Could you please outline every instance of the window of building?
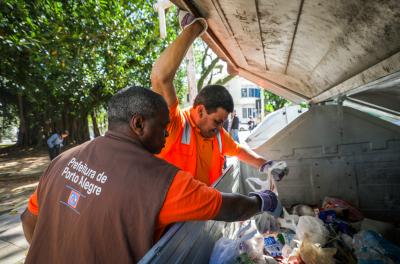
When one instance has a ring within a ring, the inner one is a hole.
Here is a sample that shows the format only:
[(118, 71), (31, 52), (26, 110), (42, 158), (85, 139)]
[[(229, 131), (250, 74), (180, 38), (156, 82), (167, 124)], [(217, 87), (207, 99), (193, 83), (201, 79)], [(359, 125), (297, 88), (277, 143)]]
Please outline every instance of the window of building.
[(247, 109), (248, 108), (242, 108), (242, 116), (243, 118), (247, 118), (247, 112), (248, 114)]
[(253, 88), (249, 88), (249, 97), (255, 97), (255, 89)]
[(259, 114), (259, 112), (257, 108), (242, 108), (242, 118), (249, 118), (251, 117), (256, 118)]
[(247, 97), (248, 96), (247, 93), (247, 88), (242, 88), (241, 91), (241, 97)]
[(260, 98), (260, 89), (258, 88), (249, 88), (248, 96), (251, 97)]

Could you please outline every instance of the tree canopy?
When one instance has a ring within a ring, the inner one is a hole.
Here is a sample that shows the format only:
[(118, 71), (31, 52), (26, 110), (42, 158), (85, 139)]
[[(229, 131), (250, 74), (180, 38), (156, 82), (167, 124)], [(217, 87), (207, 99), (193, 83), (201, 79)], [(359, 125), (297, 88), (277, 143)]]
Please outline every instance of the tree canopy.
[(273, 112), (285, 106), (287, 106), (291, 104), (290, 101), (287, 100), (282, 97), (281, 97), (266, 90), (264, 92), (264, 111), (268, 113)]
[(96, 116), (96, 110), (103, 106), (109, 97), (118, 90), (129, 85), (138, 85), (150, 87), (150, 77), (151, 68), (156, 58), (169, 42), (176, 37), (177, 23), (174, 9), (167, 13), (167, 38), (163, 40), (159, 38), (158, 17), (152, 6), (152, 1), (138, 0), (129, 2), (125, 1), (88, 0), (82, 1), (36, 1), (6, 0), (0, 2), (0, 52), (1, 56), (0, 73), (0, 105), (3, 125), (8, 125), (15, 120), (15, 116), (19, 116), (19, 144), (24, 145), (40, 144), (41, 139), (56, 128), (69, 130), (73, 140), (79, 143), (88, 139), (87, 115)]
[[(38, 0), (34, 1), (18, 0), (2, 0), (0, 6), (0, 136), (10, 134), (10, 128), (17, 125), (19, 129), (18, 142), (19, 146), (33, 146), (43, 144), (43, 140), (56, 130), (69, 130), (72, 143), (81, 143), (89, 138), (89, 120), (96, 137), (107, 121), (104, 112), (106, 102), (117, 91), (129, 85), (138, 85), (150, 88), (150, 75), (152, 66), (161, 52), (177, 36), (178, 28), (176, 8), (171, 8), (166, 12), (167, 36), (164, 40), (159, 37), (158, 15), (153, 8), (154, 1), (148, 0), (123, 1), (93, 0)], [(220, 60), (200, 39), (194, 43), (198, 90), (207, 84), (214, 83), (224, 84), (233, 77), (221, 75), (223, 67)], [(183, 62), (174, 81), (180, 101), (183, 102), (187, 94), (185, 62)], [(287, 102), (273, 95), (266, 94), (267, 110), (279, 108)]]

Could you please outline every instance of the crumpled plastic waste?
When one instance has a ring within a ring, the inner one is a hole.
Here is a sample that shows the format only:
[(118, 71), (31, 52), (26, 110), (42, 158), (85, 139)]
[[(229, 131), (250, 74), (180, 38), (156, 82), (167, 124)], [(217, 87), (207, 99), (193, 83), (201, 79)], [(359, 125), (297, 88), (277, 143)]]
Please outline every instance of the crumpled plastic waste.
[(225, 237), (220, 238), (216, 243), (212, 252), (209, 263), (214, 264), (249, 263), (261, 264), (268, 263), (275, 264), (277, 263), (274, 259), (264, 255), (264, 237), (259, 233), (255, 230), (255, 226), (254, 221), (249, 221), (247, 225), (243, 226), (236, 235), (237, 239), (232, 239)]
[(296, 255), (297, 256), (290, 256), (287, 261), (288, 264), (305, 264), (303, 260), (302, 261), (301, 257)]
[(299, 240), (303, 241), (307, 233), (309, 239), (311, 243), (317, 243), (323, 246), (326, 244), (328, 236), (329, 236), (329, 232), (325, 226), (324, 225), (323, 221), (316, 217), (308, 216), (300, 216), (298, 224), (296, 230), (296, 235)]
[(278, 241), (280, 241), (282, 245), (288, 245), (294, 247), (295, 245), (294, 241), (293, 241), (295, 237), (295, 233), (290, 230), (285, 230), (281, 229), (280, 233), (277, 236)]
[(235, 263), (236, 258), (242, 253), (240, 249), (241, 243), (253, 237), (257, 232), (256, 230), (250, 232), (250, 233), (245, 234), (250, 228), (250, 223), (239, 230), (237, 237), (239, 238), (234, 240), (229, 238), (223, 237), (218, 240), (215, 245), (212, 252), (209, 262), (211, 264), (231, 264)]
[(305, 234), (304, 238), (302, 242), (299, 250), (301, 258), (305, 263), (310, 264), (334, 264), (335, 262), (334, 258), (333, 257), (336, 253), (337, 249), (335, 248), (322, 248), (318, 245), (314, 244), (311, 240), (308, 234)]
[(346, 234), (342, 234), (340, 235), (341, 239), (347, 248), (352, 249), (352, 241), (353, 241), (352, 237)]
[[(242, 253), (236, 258), (235, 263), (236, 264), (257, 264), (257, 262), (253, 261), (248, 255), (247, 253)], [(259, 263), (266, 264), (280, 264), (273, 258), (268, 256), (264, 256), (264, 259)]]
[(380, 221), (372, 219), (366, 218), (365, 217), (361, 223), (360, 230), (370, 230), (374, 231), (382, 236), (387, 239), (394, 236), (395, 228), (396, 228), (394, 224)]
[(268, 237), (265, 237), (264, 240), (264, 245), (266, 250), (270, 256), (274, 257), (278, 257), (282, 256), (282, 249), (283, 245), (277, 240), (272, 236)]
[[(364, 217), (360, 210), (359, 210), (346, 201), (337, 198), (329, 197), (325, 197), (323, 201), (322, 208), (335, 210), (337, 215), (344, 214), (349, 214), (347, 215), (342, 215), (348, 217), (348, 221), (355, 222), (363, 220)], [(348, 212), (345, 211), (347, 210)]]
[(277, 232), (279, 229), (280, 228), (278, 220), (275, 217), (268, 213), (264, 212), (264, 213), (257, 215), (252, 218), (254, 218), (257, 229), (261, 234), (266, 233)]
[(293, 206), (290, 211), (292, 215), (304, 216), (305, 215), (311, 216), (315, 216), (315, 214), (314, 210), (311, 206), (302, 204), (300, 204)]
[(374, 264), (387, 263), (389, 264), (400, 263), (400, 248), (388, 241), (383, 238), (382, 236), (375, 232), (370, 230), (363, 230), (353, 236), (353, 244), (354, 252), (358, 260), (358, 264)]
[(290, 215), (283, 207), (283, 218), (278, 218), (279, 225), (283, 228), (286, 228), (296, 232), (297, 225), (299, 220), (299, 216), (297, 215)]
[(212, 264), (228, 264), (235, 263), (235, 259), (240, 255), (239, 246), (239, 242), (228, 238), (222, 237), (216, 243), (212, 252), (209, 263)]
[(240, 252), (242, 253), (246, 253), (253, 262), (258, 263), (265, 263), (263, 251), (264, 243), (264, 239), (262, 235), (258, 234), (256, 234), (251, 238), (240, 243)]
[(265, 256), (265, 262), (262, 264), (278, 264), (278, 260), (277, 262), (273, 257), (267, 256)]
[(353, 228), (345, 221), (338, 218), (336, 212), (333, 210), (324, 210), (319, 212), (319, 217), (324, 223), (328, 225), (328, 227), (332, 227), (336, 230), (342, 233), (348, 234), (349, 235), (353, 235), (354, 233)]
[[(236, 236), (234, 231), (227, 235), (237, 239), (222, 238), (217, 241), (211, 256), (210, 263), (230, 263), (256, 264), (260, 263), (319, 264), (342, 263), (361, 264), (400, 263), (400, 248), (385, 239), (378, 233), (371, 231), (361, 231), (355, 235), (356, 230), (360, 230), (360, 227), (372, 227), (390, 234), (390, 230), (396, 227), (392, 224), (365, 218), (362, 222), (350, 223), (349, 219), (359, 219), (363, 215), (357, 213), (357, 209), (352, 210), (348, 203), (342, 200), (328, 197), (324, 202), (325, 207), (314, 216), (308, 215), (291, 215), (284, 209), (283, 218), (276, 218), (267, 213), (256, 216), (246, 226), (241, 228)], [(304, 214), (298, 210), (305, 209), (297, 208), (297, 213)], [(244, 226), (242, 221), (238, 226)]]
[(284, 245), (281, 251), (282, 251), (282, 255), (284, 258), (288, 258), (291, 254), (293, 252), (293, 248), (288, 245)]
[(254, 264), (255, 262), (251, 260), (247, 253), (243, 253), (241, 254), (236, 258), (234, 263), (237, 264)]
[(333, 223), (336, 218), (336, 212), (333, 210), (322, 210), (324, 211), (320, 211), (318, 217), (325, 223), (330, 224), (328, 223)]

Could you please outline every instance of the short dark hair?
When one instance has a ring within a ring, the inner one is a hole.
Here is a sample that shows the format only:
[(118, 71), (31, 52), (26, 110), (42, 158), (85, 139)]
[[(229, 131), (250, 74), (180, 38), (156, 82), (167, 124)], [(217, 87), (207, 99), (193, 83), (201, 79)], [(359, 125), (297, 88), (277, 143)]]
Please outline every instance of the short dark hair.
[(219, 106), (224, 109), (229, 113), (233, 112), (234, 105), (232, 97), (228, 91), (224, 86), (220, 85), (208, 85), (202, 88), (196, 97), (193, 105), (194, 107), (201, 104), (205, 106), (206, 109), (209, 114), (215, 112)]
[(119, 91), (109, 100), (108, 105), (108, 119), (109, 127), (114, 127), (118, 125), (128, 125), (131, 119), (134, 114), (138, 114), (146, 118), (151, 118), (157, 115), (162, 111), (168, 111), (168, 107), (166, 102), (162, 96), (154, 92), (149, 89), (137, 86), (132, 86), (123, 89)]

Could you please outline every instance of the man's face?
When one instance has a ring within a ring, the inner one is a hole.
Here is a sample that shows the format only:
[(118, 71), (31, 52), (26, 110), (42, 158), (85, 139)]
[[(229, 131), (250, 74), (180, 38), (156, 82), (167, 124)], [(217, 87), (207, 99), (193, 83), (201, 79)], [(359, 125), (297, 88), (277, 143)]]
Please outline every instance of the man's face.
[(210, 138), (216, 135), (217, 131), (221, 128), (224, 122), (227, 118), (229, 113), (224, 109), (220, 107), (214, 112), (209, 114), (207, 112), (204, 106), (199, 106), (202, 107), (202, 113), (200, 116), (198, 124), (197, 124), (200, 130), (201, 135), (206, 138)]
[(168, 111), (160, 112), (160, 113), (154, 117), (149, 119), (146, 119), (143, 125), (143, 134), (141, 138), (141, 142), (148, 151), (154, 154), (160, 153), (166, 142), (166, 138), (168, 135), (166, 128), (170, 121), (169, 119), (169, 115)]

